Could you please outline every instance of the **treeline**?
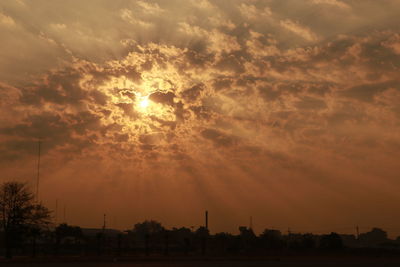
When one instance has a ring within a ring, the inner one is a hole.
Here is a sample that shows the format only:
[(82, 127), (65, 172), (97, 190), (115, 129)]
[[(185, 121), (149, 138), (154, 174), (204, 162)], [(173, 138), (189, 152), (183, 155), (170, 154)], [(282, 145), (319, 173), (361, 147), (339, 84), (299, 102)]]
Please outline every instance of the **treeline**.
[[(14, 255), (34, 256), (38, 255), (59, 256), (96, 256), (108, 255), (123, 256), (149, 256), (153, 255), (176, 256), (231, 256), (242, 255), (271, 256), (286, 253), (311, 254), (309, 253), (344, 252), (349, 251), (349, 247), (345, 245), (344, 239), (349, 236), (342, 236), (336, 233), (332, 233), (324, 235), (302, 234), (290, 233), (283, 235), (277, 230), (268, 229), (258, 236), (250, 229), (246, 227), (240, 227), (240, 233), (236, 235), (225, 233), (210, 234), (205, 227), (200, 227), (194, 231), (186, 227), (166, 229), (157, 221), (145, 221), (134, 225), (132, 230), (122, 231), (107, 229), (83, 229), (77, 226), (71, 226), (63, 223), (54, 228), (42, 229), (35, 239), (30, 235), (20, 238), (20, 243), (14, 243), (13, 250)], [(378, 249), (400, 253), (400, 245), (394, 241), (389, 241), (374, 246)], [(363, 247), (360, 242), (359, 248)]]
[(0, 220), (1, 226), (0, 237), (1, 243), (0, 250), (6, 257), (10, 258), (15, 255), (33, 256), (42, 255), (52, 255), (57, 256), (72, 255), (77, 256), (100, 255), (137, 255), (194, 256), (199, 255), (216, 256), (239, 255), (277, 255), (281, 253), (298, 253), (303, 254), (312, 253), (349, 251), (348, 248), (371, 248), (400, 253), (400, 239), (391, 241), (383, 230), (376, 228), (357, 237), (353, 235), (341, 235), (337, 233), (322, 235), (292, 233), (282, 234), (279, 230), (267, 229), (259, 235), (255, 234), (251, 228), (245, 227), (239, 227), (239, 234), (222, 233), (210, 234), (206, 227), (200, 227), (196, 230), (183, 227), (167, 229), (158, 222), (154, 221), (146, 221), (136, 224), (130, 229), (126, 231), (121, 231), (110, 229), (88, 229), (62, 224), (55, 226), (51, 223), (50, 211), (34, 201), (34, 197), (24, 184), (12, 182), (3, 184), (0, 189)]

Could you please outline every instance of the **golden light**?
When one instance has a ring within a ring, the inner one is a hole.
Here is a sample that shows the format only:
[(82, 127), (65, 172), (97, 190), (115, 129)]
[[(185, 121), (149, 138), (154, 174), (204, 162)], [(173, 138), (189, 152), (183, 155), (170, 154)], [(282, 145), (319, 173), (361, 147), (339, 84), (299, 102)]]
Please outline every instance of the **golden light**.
[(144, 109), (148, 107), (149, 105), (149, 101), (147, 97), (143, 97), (145, 98), (141, 99), (139, 103), (140, 107)]

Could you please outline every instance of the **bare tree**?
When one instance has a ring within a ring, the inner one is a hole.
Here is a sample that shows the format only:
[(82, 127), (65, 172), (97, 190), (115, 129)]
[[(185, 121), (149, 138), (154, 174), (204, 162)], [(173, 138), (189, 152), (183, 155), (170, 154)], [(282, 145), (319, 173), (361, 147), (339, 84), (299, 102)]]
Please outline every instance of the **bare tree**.
[(36, 237), (40, 234), (40, 230), (44, 227), (50, 224), (50, 211), (45, 207), (40, 204), (35, 203), (33, 194), (24, 183), (16, 182), (5, 182), (0, 187), (0, 225), (4, 233), (5, 249), (6, 257), (11, 258), (13, 249), (18, 243), (22, 241), (22, 238), (30, 236), (33, 237), (34, 250), (35, 249)]

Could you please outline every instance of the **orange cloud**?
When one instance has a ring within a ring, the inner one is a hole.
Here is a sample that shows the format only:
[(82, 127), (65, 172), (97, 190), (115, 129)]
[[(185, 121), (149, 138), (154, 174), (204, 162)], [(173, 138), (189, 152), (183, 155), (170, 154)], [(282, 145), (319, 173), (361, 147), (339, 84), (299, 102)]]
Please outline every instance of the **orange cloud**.
[[(116, 6), (110, 2), (96, 5), (81, 3), (40, 3), (40, 7), (3, 3), (0, 30), (7, 38), (0, 45), (0, 165), (5, 177), (29, 180), (35, 167), (36, 140), (43, 140), (43, 199), (49, 203), (61, 195), (71, 208), (71, 222), (94, 226), (98, 214), (114, 213), (121, 218), (121, 227), (127, 227), (136, 220), (153, 217), (174, 224), (197, 225), (197, 211), (207, 207), (220, 215), (215, 219), (216, 231), (234, 230), (249, 209), (259, 217), (260, 224), (318, 226), (331, 222), (336, 225), (353, 223), (360, 218), (382, 225), (400, 223), (387, 218), (397, 209), (398, 163), (400, 135), (398, 33), (392, 21), (368, 15), (382, 6), (371, 2), (349, 1), (348, 6), (340, 1), (308, 1), (287, 6), (281, 1), (238, 1), (232, 4), (206, 1), (182, 3), (159, 1), (141, 1)], [(335, 5), (341, 8), (327, 16), (306, 17), (310, 12), (325, 11)], [(57, 9), (57, 18), (40, 14)], [(364, 32), (366, 18), (373, 31)], [(143, 97), (149, 101), (146, 107), (139, 105)], [(382, 210), (381, 218), (374, 218), (375, 210)], [(318, 222), (310, 219), (317, 213), (322, 215)], [(4, 27), (11, 19), (17, 27)], [(191, 208), (181, 205), (182, 201), (193, 203)], [(352, 15), (343, 19), (343, 8)], [(356, 215), (351, 210), (363, 203)], [(390, 9), (397, 3), (385, 1)], [(82, 15), (77, 21), (74, 11)]]

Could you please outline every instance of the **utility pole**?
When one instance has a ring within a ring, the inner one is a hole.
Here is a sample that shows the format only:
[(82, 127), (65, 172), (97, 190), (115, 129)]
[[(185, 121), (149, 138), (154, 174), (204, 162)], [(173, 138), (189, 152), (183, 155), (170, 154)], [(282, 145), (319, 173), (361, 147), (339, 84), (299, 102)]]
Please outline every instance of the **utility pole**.
[(208, 212), (206, 209), (205, 214), (205, 227), (208, 231)]
[(58, 216), (58, 199), (56, 199), (55, 214), (55, 223), (57, 226)]
[(356, 238), (358, 241), (359, 237), (359, 227), (357, 224), (356, 229)]
[(103, 234), (105, 232), (106, 226), (106, 214), (104, 214), (103, 219), (103, 225), (102, 230), (103, 228)]
[(207, 242), (207, 238), (209, 233), (208, 222), (208, 212), (206, 209), (205, 214), (205, 228), (206, 230), (201, 239), (201, 254), (204, 256), (206, 254)]
[(64, 204), (63, 214), (64, 216), (63, 215), (64, 219), (64, 223), (66, 223), (66, 205)]
[(38, 204), (39, 202), (39, 189), (40, 173), (40, 165), (41, 149), (41, 140), (39, 140), (38, 143), (38, 156), (37, 169), (37, 173), (36, 190), (36, 200)]

